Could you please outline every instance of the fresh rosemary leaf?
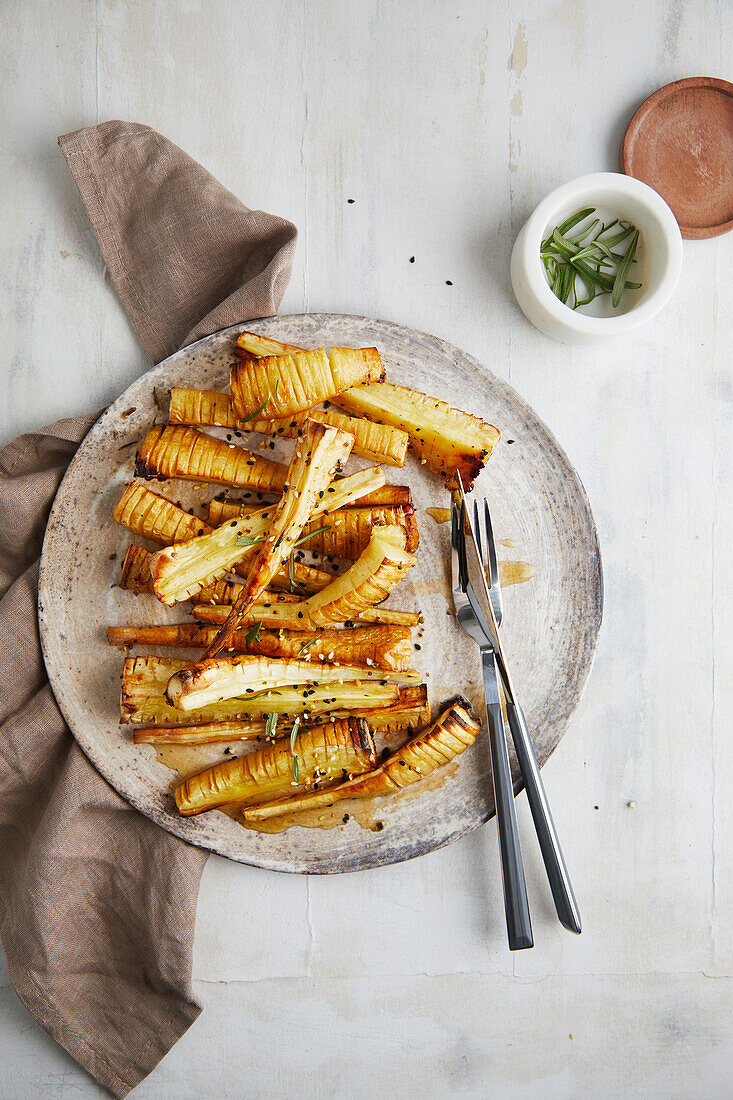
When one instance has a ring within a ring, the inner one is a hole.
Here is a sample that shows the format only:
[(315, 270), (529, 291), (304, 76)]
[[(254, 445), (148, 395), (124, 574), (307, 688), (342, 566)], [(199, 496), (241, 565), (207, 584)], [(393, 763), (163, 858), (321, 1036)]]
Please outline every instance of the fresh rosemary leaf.
[(262, 621), (257, 621), (252, 624), (245, 637), (246, 642), (250, 644), (258, 639), (262, 626)]
[(296, 547), (302, 543), (312, 538), (316, 535), (331, 529), (329, 526), (324, 526), (303, 536), (296, 541), (293, 545)]
[(618, 244), (621, 243), (629, 237), (635, 232), (634, 226), (630, 226), (623, 229), (618, 233), (607, 239), (603, 242), (610, 248), (614, 247)]
[(571, 216), (559, 226), (557, 228), (560, 234), (563, 235), (576, 225), (580, 223), (583, 219), (595, 213), (596, 208), (586, 208), (577, 212)]
[(272, 712), (267, 715), (265, 730), (265, 738), (270, 739), (274, 738), (278, 720), (278, 712)]
[(271, 398), (268, 395), (268, 399), (265, 400), (262, 405), (258, 408), (250, 415), (242, 420), (241, 423), (246, 423), (251, 421), (257, 418), (264, 410), (268, 404)]
[(581, 244), (593, 232), (596, 227), (601, 224), (600, 219), (594, 219), (589, 226), (580, 233), (567, 238), (570, 241), (575, 244)]
[(293, 594), (295, 586), (294, 569), (295, 562), (293, 549), (291, 550), (288, 561), (290, 592)]
[(305, 652), (316, 640), (315, 636), (306, 640), (300, 647), (298, 651), (298, 656)]
[(265, 536), (239, 536), (236, 540), (235, 545), (238, 547), (251, 547), (263, 541)]
[(300, 717), (295, 717), (293, 725), (290, 740), (290, 748), (293, 755), (293, 774), (296, 784), (299, 780), (299, 760), (295, 751), (296, 739), (300, 724)]
[(626, 287), (626, 277), (634, 257), (639, 237), (639, 230), (635, 231), (623, 260), (620, 264), (616, 276), (613, 287), (612, 296), (612, 304), (613, 308), (617, 308), (620, 303), (623, 292)]
[(599, 236), (599, 237), (608, 231), (619, 223), (618, 219), (614, 219), (614, 220), (604, 225)]

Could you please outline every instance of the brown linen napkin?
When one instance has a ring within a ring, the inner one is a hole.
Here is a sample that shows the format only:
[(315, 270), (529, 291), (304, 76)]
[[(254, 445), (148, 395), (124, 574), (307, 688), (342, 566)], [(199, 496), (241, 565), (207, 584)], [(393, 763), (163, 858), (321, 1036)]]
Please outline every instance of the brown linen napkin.
[(146, 125), (112, 121), (60, 137), (59, 144), (74, 178), (112, 279), (139, 339), (155, 363), (203, 336), (243, 320), (275, 315), (290, 277), (297, 233), (293, 223), (257, 210), (250, 210), (183, 151)]
[[(96, 416), (67, 420), (18, 438), (0, 451), (0, 635), (5, 643), (0, 652), (0, 932), (14, 988), (35, 1019), (103, 1085), (120, 1098), (146, 1077), (201, 1012), (191, 992), (192, 948), (198, 886), (207, 854), (168, 834), (130, 807), (94, 769), (73, 739), (53, 697), (41, 655), (36, 609), (39, 555), (49, 510), (67, 465)], [(288, 280), (296, 230), (289, 222), (246, 209), (189, 157), (149, 128), (122, 122), (111, 122), (59, 139), (124, 305), (146, 349), (155, 359), (208, 332), (276, 310)]]

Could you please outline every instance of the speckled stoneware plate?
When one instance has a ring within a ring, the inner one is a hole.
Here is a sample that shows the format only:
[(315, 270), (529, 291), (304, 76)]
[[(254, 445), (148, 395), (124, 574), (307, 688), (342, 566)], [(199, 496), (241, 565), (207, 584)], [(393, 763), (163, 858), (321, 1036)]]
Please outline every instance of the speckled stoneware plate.
[[(417, 787), (394, 800), (376, 800), (366, 827), (353, 817), (331, 829), (293, 827), (276, 834), (249, 831), (218, 810), (188, 820), (178, 817), (170, 790), (176, 775), (159, 760), (152, 745), (134, 746), (129, 729), (118, 724), (122, 652), (106, 645), (106, 625), (184, 621), (186, 611), (164, 608), (148, 596), (137, 597), (116, 587), (121, 562), (131, 537), (112, 520), (112, 509), (132, 475), (134, 448), (160, 410), (155, 399), (174, 385), (226, 390), (234, 340), (243, 326), (301, 346), (378, 346), (390, 377), (485, 417), (499, 427), (503, 435), (476, 487), (490, 499), (500, 557), (533, 565), (533, 579), (506, 589), (503, 635), (540, 763), (545, 762), (562, 736), (589, 674), (602, 614), (602, 574), (596, 528), (582, 483), (552, 435), (522, 398), (473, 358), (437, 338), (396, 325), (358, 317), (325, 314), (272, 318), (216, 333), (175, 354), (134, 383), (98, 420), (77, 452), (55, 499), (44, 543), (40, 575), (39, 618), (46, 665), (56, 698), (77, 740), (95, 766), (123, 797), (162, 827), (192, 843), (245, 863), (286, 871), (320, 873), (355, 870), (405, 860), (451, 842), (487, 820), (493, 813), (489, 755), (484, 735), (451, 768), (443, 783), (421, 792)], [(388, 480), (411, 485), (421, 537), (417, 566), (391, 597), (390, 606), (422, 610), (426, 619), (413, 664), (425, 673), (434, 714), (440, 703), (462, 692), (483, 712), (480, 664), (475, 646), (458, 630), (451, 613), (448, 566), (449, 525), (440, 525), (425, 513), (428, 506), (447, 507), (448, 495), (439, 480), (411, 457), (403, 470), (388, 469)], [(152, 488), (201, 511), (218, 489), (174, 482)], [(223, 758), (223, 744), (203, 749), (211, 760)], [(290, 444), (282, 441), (272, 456), (286, 458)]]

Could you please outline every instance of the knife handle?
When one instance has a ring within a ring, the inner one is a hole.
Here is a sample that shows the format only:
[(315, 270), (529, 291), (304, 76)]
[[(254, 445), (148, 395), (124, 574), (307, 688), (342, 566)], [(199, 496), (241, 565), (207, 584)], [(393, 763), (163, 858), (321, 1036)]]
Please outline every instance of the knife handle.
[(521, 706), (507, 699), (507, 715), (538, 839), (558, 917), (563, 926), (579, 935), (582, 930), (580, 915), (557, 835), (524, 716)]
[(513, 951), (534, 947), (525, 878), (520, 846), (507, 744), (501, 706), (495, 657), (491, 649), (482, 649), (482, 669), (484, 679), (494, 793), (498, 830), (506, 918), (509, 948)]

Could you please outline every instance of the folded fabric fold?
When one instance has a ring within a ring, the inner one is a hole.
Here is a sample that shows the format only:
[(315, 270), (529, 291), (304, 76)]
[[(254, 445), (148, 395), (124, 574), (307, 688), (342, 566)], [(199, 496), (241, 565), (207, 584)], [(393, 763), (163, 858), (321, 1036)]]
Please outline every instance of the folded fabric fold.
[(190, 156), (146, 125), (115, 120), (61, 136), (59, 141), (95, 233), (107, 268), (139, 339), (155, 363), (184, 345), (238, 321), (275, 315), (290, 277), (298, 230), (290, 221), (245, 206)]
[[(148, 1074), (201, 1012), (191, 990), (192, 950), (198, 888), (207, 854), (160, 829), (125, 802), (93, 768), (72, 737), (53, 696), (43, 663), (37, 621), (38, 565), (46, 522), (57, 488), (81, 440), (96, 419), (95, 415), (62, 421), (16, 439), (0, 451), (0, 629), (5, 642), (0, 657), (0, 932), (14, 988), (34, 1018), (103, 1085), (120, 1098)], [(121, 300), (146, 350), (155, 361), (210, 331), (276, 312), (289, 277), (296, 234), (291, 223), (245, 207), (184, 152), (145, 125), (110, 121), (59, 139)]]

